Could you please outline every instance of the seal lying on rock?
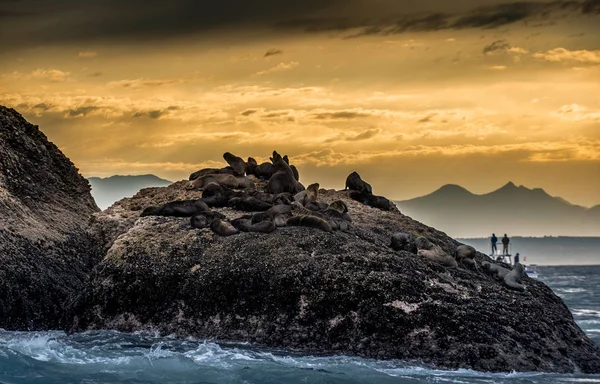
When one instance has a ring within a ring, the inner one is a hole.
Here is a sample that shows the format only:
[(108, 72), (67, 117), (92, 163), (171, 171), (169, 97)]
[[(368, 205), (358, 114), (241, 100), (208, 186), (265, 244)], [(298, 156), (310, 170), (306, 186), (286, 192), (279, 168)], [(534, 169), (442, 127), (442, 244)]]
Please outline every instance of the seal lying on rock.
[(254, 182), (246, 177), (235, 176), (230, 174), (214, 174), (210, 175), (202, 176), (194, 180), (188, 182), (187, 189), (196, 189), (205, 187), (208, 183), (217, 183), (223, 186), (234, 189), (242, 189), (253, 188), (255, 187)]
[(294, 200), (300, 203), (305, 206), (311, 202), (317, 202), (318, 195), (319, 183), (314, 183), (309, 185), (306, 189), (294, 195)]
[(484, 272), (485, 272), (493, 277), (503, 280), (508, 274), (510, 271), (507, 269), (495, 264), (488, 262), (483, 262), (482, 265)]
[(413, 238), (410, 234), (401, 232), (397, 232), (392, 235), (390, 247), (396, 251), (405, 251), (413, 253), (417, 253), (417, 248), (415, 242)]
[(140, 215), (141, 217), (148, 216), (163, 216), (186, 217), (190, 217), (199, 212), (211, 210), (203, 200), (199, 199), (200, 200), (186, 200), (169, 202), (160, 206), (151, 206), (144, 209)]
[(474, 259), (476, 255), (476, 251), (475, 248), (469, 245), (463, 245), (459, 245), (456, 249), (454, 256), (458, 263), (468, 267), (472, 269), (477, 269), (477, 265)]
[(275, 172), (270, 178), (266, 188), (268, 192), (275, 194), (287, 192), (295, 194), (305, 189), (294, 177), (293, 171), (290, 167), (276, 151), (274, 151), (271, 160), (275, 168)]
[(229, 236), (234, 235), (239, 233), (239, 230), (230, 223), (221, 219), (216, 218), (210, 222), (210, 227), (212, 231), (221, 236)]
[(333, 232), (331, 225), (325, 220), (321, 218), (315, 216), (309, 215), (301, 215), (297, 216), (293, 216), (287, 220), (287, 226), (302, 226), (320, 229), (327, 232)]
[(350, 198), (363, 204), (376, 208), (387, 211), (392, 210), (394, 204), (389, 200), (382, 196), (377, 196), (369, 193), (353, 191), (349, 195)]
[(451, 267), (457, 267), (458, 265), (455, 259), (451, 256), (445, 253), (440, 247), (436, 245), (432, 249), (428, 250), (424, 249), (417, 250), (417, 255), (428, 259), (438, 263), (444, 266)]
[(372, 189), (371, 185), (364, 181), (362, 179), (358, 173), (355, 171), (348, 175), (346, 180), (345, 189), (348, 189), (368, 194), (372, 194)]
[(232, 167), (226, 167), (222, 168), (205, 168), (190, 174), (189, 178), (190, 182), (200, 177), (209, 175), (218, 174), (231, 174), (233, 175), (235, 171), (234, 171)]
[(262, 201), (250, 196), (243, 197), (237, 197), (229, 199), (229, 206), (241, 211), (253, 212), (258, 211), (265, 211), (273, 207), (273, 205)]
[(343, 214), (348, 212), (348, 208), (346, 204), (341, 200), (336, 200), (329, 205), (329, 208), (334, 209), (338, 211)]
[(420, 249), (429, 250), (433, 248), (433, 244), (426, 238), (422, 236), (418, 237), (414, 240), (417, 249), (422, 250)]
[(199, 229), (205, 228), (209, 226), (212, 221), (217, 218), (220, 219), (225, 219), (225, 216), (220, 213), (211, 211), (207, 211), (205, 212), (201, 212), (191, 217), (190, 222), (191, 227)]
[(521, 292), (525, 291), (525, 287), (523, 284), (519, 283), (525, 275), (524, 269), (523, 265), (517, 262), (514, 266), (513, 270), (506, 274), (503, 280), (506, 286), (510, 288)]

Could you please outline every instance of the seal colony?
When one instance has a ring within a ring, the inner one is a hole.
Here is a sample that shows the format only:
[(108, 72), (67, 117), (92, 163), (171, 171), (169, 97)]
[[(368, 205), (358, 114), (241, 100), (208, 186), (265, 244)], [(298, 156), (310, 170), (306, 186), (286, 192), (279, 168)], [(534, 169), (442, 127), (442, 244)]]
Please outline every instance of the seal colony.
[[(139, 216), (169, 216), (190, 218), (190, 227), (202, 230), (208, 229), (222, 237), (248, 232), (269, 234), (282, 227), (306, 227), (330, 233), (350, 230), (352, 219), (347, 206), (341, 199), (328, 204), (319, 200), (319, 183), (314, 183), (305, 188), (300, 181), (299, 171), (290, 161), (287, 155), (281, 156), (277, 151), (273, 151), (270, 161), (259, 164), (250, 156), (247, 161), (227, 151), (222, 155), (228, 165), (221, 168), (205, 168), (192, 173), (184, 189), (203, 191), (199, 200), (172, 201), (159, 206), (147, 206)], [(450, 254), (446, 253), (441, 246), (422, 236), (414, 238), (410, 233), (398, 232), (392, 235), (388, 246), (394, 250), (412, 253), (420, 259), (435, 263), (445, 268), (458, 268), (483, 272), (504, 284), (509, 289), (520, 292), (525, 292), (523, 265), (518, 264), (511, 270), (488, 261), (477, 262), (475, 249), (468, 245), (460, 245)], [(372, 186), (353, 171), (346, 179), (344, 190), (348, 190), (348, 196), (359, 203), (387, 211), (393, 209), (393, 205), (386, 197), (374, 195)], [(226, 207), (247, 213), (229, 220), (225, 215), (211, 209)]]

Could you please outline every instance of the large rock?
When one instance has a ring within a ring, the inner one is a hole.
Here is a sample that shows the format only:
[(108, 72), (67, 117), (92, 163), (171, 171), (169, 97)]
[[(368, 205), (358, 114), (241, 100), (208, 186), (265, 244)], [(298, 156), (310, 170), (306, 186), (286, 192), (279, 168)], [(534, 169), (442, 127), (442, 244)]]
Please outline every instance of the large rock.
[(64, 312), (65, 304), (74, 292), (80, 290), (94, 262), (94, 254), (85, 230), (90, 215), (98, 210), (90, 194), (90, 186), (74, 166), (46, 136), (14, 110), (0, 106), (0, 328), (11, 329), (46, 329), (64, 326)]
[[(406, 251), (394, 252), (389, 246), (392, 233), (403, 232), (428, 238), (446, 252), (453, 253), (458, 243), (444, 234), (404, 216), (396, 209), (384, 211), (366, 206), (348, 197), (348, 192), (320, 191), (319, 199), (329, 203), (337, 199), (345, 201), (353, 221), (348, 231), (329, 233), (316, 229), (300, 227), (281, 228), (270, 234), (244, 233), (222, 238), (207, 229), (192, 229), (188, 219), (165, 217), (138, 217), (144, 207), (174, 200), (200, 198), (200, 192), (186, 190), (182, 181), (168, 187), (145, 189), (132, 198), (122, 200), (103, 212), (94, 215), (90, 230), (101, 245), (106, 256), (93, 272), (89, 286), (82, 292), (72, 309), (74, 321), (72, 330), (115, 329), (124, 331), (157, 330), (166, 334), (248, 342), (310, 353), (346, 354), (385, 359), (395, 358), (420, 361), (446, 368), (470, 368), (489, 371), (515, 371), (600, 372), (600, 350), (577, 326), (565, 304), (544, 283), (525, 277), (526, 293), (511, 291), (501, 282), (479, 271), (445, 267)], [(243, 214), (228, 208), (218, 209), (230, 219)], [(479, 264), (488, 257), (479, 253), (476, 258)]]

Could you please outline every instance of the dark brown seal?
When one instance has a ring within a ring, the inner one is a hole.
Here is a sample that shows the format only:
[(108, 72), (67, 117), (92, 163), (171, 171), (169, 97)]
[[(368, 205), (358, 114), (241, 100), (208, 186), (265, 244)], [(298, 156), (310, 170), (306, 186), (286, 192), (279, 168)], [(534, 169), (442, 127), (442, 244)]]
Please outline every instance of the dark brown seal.
[(213, 232), (221, 236), (229, 236), (234, 235), (239, 233), (239, 230), (230, 223), (221, 219), (217, 218), (210, 222), (210, 227)]
[(301, 215), (297, 216), (294, 216), (288, 219), (287, 220), (287, 226), (301, 226), (320, 229), (327, 232), (333, 232), (331, 225), (325, 220), (321, 218), (315, 216), (309, 215)]
[(160, 206), (151, 206), (144, 209), (140, 215), (141, 216), (163, 216), (186, 217), (190, 217), (199, 212), (211, 210), (203, 200), (199, 199), (197, 200), (185, 200), (169, 202)]
[(348, 175), (346, 180), (345, 189), (348, 189), (368, 194), (372, 194), (372, 188), (370, 184), (362, 180), (359, 174), (355, 171)]

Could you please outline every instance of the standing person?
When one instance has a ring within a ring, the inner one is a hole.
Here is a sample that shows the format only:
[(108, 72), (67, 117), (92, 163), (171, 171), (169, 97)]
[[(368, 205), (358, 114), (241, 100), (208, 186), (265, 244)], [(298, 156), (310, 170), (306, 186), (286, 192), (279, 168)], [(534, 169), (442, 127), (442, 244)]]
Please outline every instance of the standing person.
[(498, 240), (494, 233), (493, 233), (491, 238), (491, 242), (492, 254), (493, 255), (497, 253), (497, 245), (496, 245)]
[(509, 244), (510, 240), (507, 235), (508, 234), (504, 234), (504, 236), (502, 239), (503, 249), (503, 253), (504, 255), (508, 255), (509, 253)]

